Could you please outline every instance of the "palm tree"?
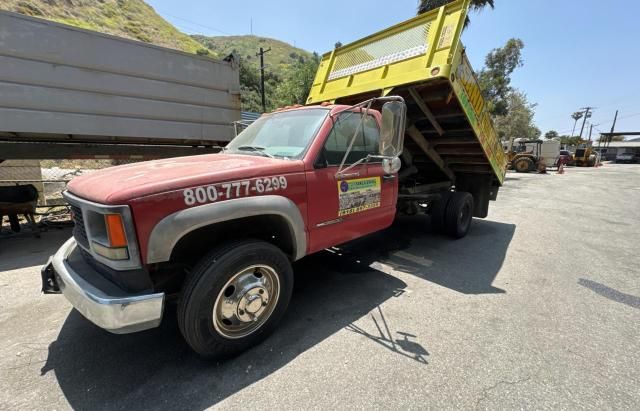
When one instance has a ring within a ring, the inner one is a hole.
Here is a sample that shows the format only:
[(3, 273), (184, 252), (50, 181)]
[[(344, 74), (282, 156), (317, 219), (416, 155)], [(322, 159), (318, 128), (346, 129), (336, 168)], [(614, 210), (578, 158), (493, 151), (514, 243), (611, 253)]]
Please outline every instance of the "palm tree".
[(574, 120), (574, 125), (573, 130), (571, 136), (572, 137), (574, 136), (575, 130), (577, 123), (577, 121), (583, 117), (584, 113), (582, 112), (576, 112), (571, 115), (571, 116), (575, 121)]
[[(450, 2), (452, 0), (419, 0), (417, 14), (421, 14), (428, 11), (441, 7)], [(480, 10), (487, 6), (494, 8), (494, 0), (471, 0), (471, 8), (475, 10)]]

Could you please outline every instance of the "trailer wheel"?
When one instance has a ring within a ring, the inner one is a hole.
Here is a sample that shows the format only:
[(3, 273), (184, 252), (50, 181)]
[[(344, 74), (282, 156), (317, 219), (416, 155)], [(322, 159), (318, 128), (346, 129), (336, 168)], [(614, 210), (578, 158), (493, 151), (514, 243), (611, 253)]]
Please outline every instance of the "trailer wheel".
[(431, 226), (433, 231), (439, 233), (444, 233), (445, 220), (445, 214), (448, 203), (451, 196), (451, 192), (441, 192), (441, 198), (433, 203), (430, 213), (431, 219)]
[(219, 359), (235, 355), (259, 343), (273, 331), (283, 316), (290, 300), (293, 287), (293, 272), (289, 260), (279, 248), (267, 242), (255, 240), (243, 240), (217, 248), (202, 259), (187, 277), (178, 305), (178, 325), (186, 341), (194, 351), (206, 358)]
[(445, 229), (447, 234), (454, 238), (459, 239), (465, 237), (469, 231), (473, 215), (474, 205), (473, 196), (467, 192), (455, 192), (452, 195), (447, 206), (445, 217)]
[(521, 158), (516, 161), (514, 165), (514, 169), (518, 172), (521, 173), (528, 172), (533, 169), (533, 165), (534, 167), (533, 161), (529, 158), (524, 157), (526, 158)]

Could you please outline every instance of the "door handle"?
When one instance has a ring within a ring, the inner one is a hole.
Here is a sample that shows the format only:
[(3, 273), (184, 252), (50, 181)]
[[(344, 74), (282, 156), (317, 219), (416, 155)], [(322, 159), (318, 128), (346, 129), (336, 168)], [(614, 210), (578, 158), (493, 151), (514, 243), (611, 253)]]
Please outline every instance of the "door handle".
[(355, 172), (353, 173), (345, 173), (347, 174), (340, 173), (336, 174), (335, 177), (336, 180), (340, 180), (352, 178), (361, 176), (359, 172)]

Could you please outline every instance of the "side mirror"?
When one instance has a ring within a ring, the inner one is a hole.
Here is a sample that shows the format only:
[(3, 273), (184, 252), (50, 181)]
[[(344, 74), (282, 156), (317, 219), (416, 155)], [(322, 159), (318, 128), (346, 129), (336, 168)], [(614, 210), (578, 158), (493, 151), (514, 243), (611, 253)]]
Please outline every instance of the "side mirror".
[(382, 122), (380, 139), (379, 154), (382, 156), (392, 158), (400, 156), (403, 150), (403, 145), (405, 129), (406, 115), (406, 105), (400, 101), (387, 101), (382, 108)]

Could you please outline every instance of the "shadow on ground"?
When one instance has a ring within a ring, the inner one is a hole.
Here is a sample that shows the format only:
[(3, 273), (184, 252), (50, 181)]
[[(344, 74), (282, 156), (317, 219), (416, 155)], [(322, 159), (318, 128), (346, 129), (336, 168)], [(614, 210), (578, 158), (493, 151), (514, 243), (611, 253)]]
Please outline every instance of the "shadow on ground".
[(384, 271), (388, 268), (414, 275), (452, 290), (466, 294), (479, 294), (504, 293), (505, 291), (491, 286), (504, 261), (508, 247), (515, 232), (515, 225), (483, 220), (474, 219), (471, 231), (464, 239), (454, 240), (432, 233), (428, 217), (400, 217), (393, 226), (384, 231), (331, 250), (337, 258), (335, 262), (329, 259), (328, 264), (335, 263), (335, 269), (356, 270), (360, 267), (374, 267)]
[(591, 290), (597, 294), (610, 300), (627, 305), (640, 310), (640, 297), (618, 291), (605, 285), (588, 279), (580, 278), (578, 284)]
[(202, 409), (213, 405), (281, 368), (305, 351), (361, 318), (390, 298), (401, 294), (406, 284), (396, 278), (375, 270), (354, 273), (330, 271), (322, 267), (322, 256), (316, 256), (297, 266), (296, 285), (288, 313), (279, 328), (266, 342), (234, 359), (218, 364), (202, 361), (192, 353), (179, 334), (174, 307), (170, 307), (160, 328), (130, 335), (112, 335), (90, 324), (75, 310), (69, 314), (56, 340), (49, 347), (48, 359), (41, 372), (54, 372), (61, 388), (73, 409), (161, 408)]
[(6, 236), (0, 237), (0, 273), (7, 271), (44, 264), (50, 255), (54, 253), (62, 244), (72, 236), (72, 231), (70, 227), (60, 228), (53, 227), (41, 233), (41, 238), (35, 238), (30, 232), (12, 236)]
[[(400, 336), (395, 339), (379, 307), (386, 301), (402, 295), (406, 284), (395, 276), (385, 273), (389, 268), (405, 272), (462, 293), (499, 293), (504, 291), (490, 286), (503, 262), (515, 226), (487, 221), (474, 221), (473, 233), (465, 239), (454, 241), (429, 233), (428, 218), (402, 218), (390, 229), (350, 244), (309, 257), (296, 264), (296, 285), (288, 313), (275, 333), (262, 344), (231, 360), (218, 364), (202, 361), (193, 354), (179, 335), (174, 306), (169, 308), (161, 327), (141, 333), (126, 335), (112, 335), (90, 324), (77, 311), (71, 311), (60, 331), (57, 340), (50, 344), (48, 358), (41, 370), (42, 374), (54, 372), (64, 394), (73, 409), (134, 408), (181, 408), (199, 409), (211, 406), (282, 368), (302, 353), (343, 329), (356, 333), (397, 354), (425, 364), (430, 353), (414, 340), (414, 335), (396, 331)], [(375, 327), (373, 333), (354, 324), (369, 313)]]

